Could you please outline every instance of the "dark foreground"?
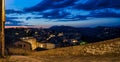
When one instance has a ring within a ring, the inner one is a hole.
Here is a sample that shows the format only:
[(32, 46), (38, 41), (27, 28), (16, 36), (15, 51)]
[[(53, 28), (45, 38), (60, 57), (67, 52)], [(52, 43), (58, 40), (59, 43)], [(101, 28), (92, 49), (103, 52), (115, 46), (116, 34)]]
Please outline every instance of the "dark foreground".
[(26, 56), (11, 56), (8, 58), (3, 60), (2, 58), (0, 61), (1, 62), (120, 62), (120, 56), (118, 57), (102, 57), (92, 56), (86, 57), (88, 56), (84, 57), (79, 57), (81, 56), (73, 57), (68, 57), (70, 56), (64, 57), (53, 56), (47, 57), (40, 57)]
[[(41, 62), (120, 62), (120, 58), (119, 60), (120, 57), (51, 57), (47, 58), (43, 58), (43, 61)], [(40, 60), (42, 59), (41, 57)]]

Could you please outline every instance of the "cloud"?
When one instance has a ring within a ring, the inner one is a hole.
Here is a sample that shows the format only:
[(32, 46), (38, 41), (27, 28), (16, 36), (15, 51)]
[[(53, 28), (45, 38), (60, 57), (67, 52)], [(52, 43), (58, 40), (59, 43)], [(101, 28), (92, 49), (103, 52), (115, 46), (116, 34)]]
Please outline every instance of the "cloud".
[(78, 15), (73, 17), (67, 17), (59, 20), (56, 22), (61, 22), (62, 20), (62, 22), (75, 21), (79, 21), (88, 20), (87, 17), (87, 16)]
[[(79, 11), (82, 10), (90, 11), (92, 12), (88, 15), (84, 15), (86, 16), (93, 17), (119, 17), (119, 14), (118, 14), (114, 12), (108, 12), (105, 10), (102, 9), (110, 8), (115, 9), (120, 9), (120, 0), (44, 0), (42, 1), (38, 4), (34, 6), (29, 8), (25, 8), (24, 11), (29, 12), (38, 12), (42, 15), (44, 15), (41, 17), (49, 19), (69, 18), (69, 17), (74, 19), (77, 18), (82, 19), (80, 20), (84, 19), (82, 20), (86, 19), (86, 17), (84, 18)], [(69, 12), (71, 11), (68, 12), (64, 10), (71, 10), (69, 9), (73, 9), (79, 12), (76, 14), (71, 14), (76, 12), (74, 11)], [(105, 12), (102, 12), (96, 13), (96, 10), (103, 10)], [(32, 18), (28, 17), (27, 20)], [(46, 12), (47, 11), (49, 12)], [(83, 17), (80, 17), (81, 16)]]
[(83, 1), (82, 1), (78, 3), (75, 3), (77, 4), (73, 7), (76, 9), (90, 10), (100, 9), (107, 8), (112, 8), (119, 9), (120, 7), (120, 0), (84, 0), (84, 3), (83, 2)]
[(115, 17), (119, 18), (120, 17), (120, 13), (115, 12), (119, 10), (117, 10), (109, 8), (105, 8), (107, 9), (100, 9), (102, 10), (98, 9), (100, 10), (95, 10), (91, 12), (89, 16), (92, 17), (98, 17), (102, 18), (109, 17), (113, 17), (117, 18)]
[(24, 14), (24, 12), (22, 11), (20, 11), (12, 9), (8, 9), (7, 11), (6, 9), (6, 14), (15, 14), (13, 13), (20, 14)]
[(44, 0), (38, 4), (34, 6), (29, 8), (27, 8), (23, 9), (27, 12), (34, 12), (32, 11), (38, 12), (49, 9), (62, 8), (74, 5), (74, 2), (78, 0)]
[(25, 8), (24, 10), (28, 12), (34, 12), (32, 11), (38, 12), (43, 11), (49, 9), (62, 8), (69, 7), (73, 7), (75, 9), (90, 10), (100, 9), (107, 8), (112, 8), (119, 9), (120, 7), (120, 0), (44, 0), (42, 1), (38, 4), (34, 6), (29, 8)]
[(6, 17), (6, 21), (5, 26), (22, 26), (27, 24), (22, 21), (18, 21), (10, 19)]
[(43, 18), (54, 19), (64, 18), (65, 17), (71, 13), (66, 12), (62, 10), (56, 9), (51, 10), (53, 11), (45, 12), (41, 13), (43, 14)]
[(6, 16), (7, 19), (24, 19), (24, 17), (16, 17), (18, 16), (14, 17), (8, 17)]
[[(34, 6), (28, 8), (24, 8), (22, 11), (18, 10), (9, 9), (11, 10), (6, 10), (6, 14), (10, 17), (7, 17), (8, 21), (7, 23), (10, 24), (10, 23), (17, 24), (18, 24), (18, 25), (23, 23), (24, 25), (24, 22), (18, 21), (14, 21), (17, 20), (23, 20), (27, 22), (31, 21), (32, 20), (37, 20), (42, 21), (42, 20), (46, 21), (47, 19), (47, 22), (55, 20), (55, 22), (64, 22), (75, 21), (79, 21), (90, 20), (92, 18), (102, 18), (115, 17), (113, 18), (118, 17), (116, 18), (120, 17), (120, 0), (42, 0), (40, 3)], [(11, 21), (8, 20), (13, 20)], [(13, 16), (14, 14), (14, 18)]]

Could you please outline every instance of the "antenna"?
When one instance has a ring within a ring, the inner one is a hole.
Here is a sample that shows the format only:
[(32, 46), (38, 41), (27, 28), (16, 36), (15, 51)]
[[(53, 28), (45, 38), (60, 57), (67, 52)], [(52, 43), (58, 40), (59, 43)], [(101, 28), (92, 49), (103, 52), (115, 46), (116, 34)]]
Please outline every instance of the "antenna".
[(5, 55), (5, 46), (4, 41), (5, 43), (4, 36), (4, 30), (5, 18), (5, 8), (4, 3), (5, 5), (5, 0), (0, 0), (0, 57), (4, 57)]

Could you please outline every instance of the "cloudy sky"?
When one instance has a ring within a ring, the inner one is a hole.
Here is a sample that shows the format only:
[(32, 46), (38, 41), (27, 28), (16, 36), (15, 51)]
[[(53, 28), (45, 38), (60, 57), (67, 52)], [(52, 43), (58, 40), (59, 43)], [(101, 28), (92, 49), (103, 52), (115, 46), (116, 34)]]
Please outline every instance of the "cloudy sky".
[(104, 26), (116, 26), (120, 25), (120, 0), (6, 0), (6, 26), (32, 26), (32, 25), (45, 27), (49, 27), (55, 25), (64, 25), (78, 27), (87, 27)]

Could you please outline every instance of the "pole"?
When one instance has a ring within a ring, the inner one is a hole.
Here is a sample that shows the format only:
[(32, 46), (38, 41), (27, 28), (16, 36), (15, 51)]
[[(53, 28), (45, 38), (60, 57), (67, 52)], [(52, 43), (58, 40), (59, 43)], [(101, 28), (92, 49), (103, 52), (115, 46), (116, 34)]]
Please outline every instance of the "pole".
[(0, 56), (3, 57), (5, 56), (5, 46), (4, 41), (5, 43), (4, 36), (4, 29), (5, 17), (5, 10), (4, 3), (5, 5), (4, 0), (0, 0)]

